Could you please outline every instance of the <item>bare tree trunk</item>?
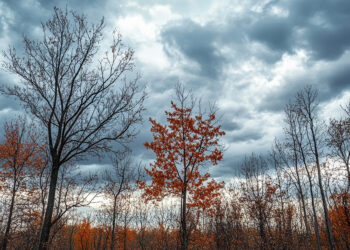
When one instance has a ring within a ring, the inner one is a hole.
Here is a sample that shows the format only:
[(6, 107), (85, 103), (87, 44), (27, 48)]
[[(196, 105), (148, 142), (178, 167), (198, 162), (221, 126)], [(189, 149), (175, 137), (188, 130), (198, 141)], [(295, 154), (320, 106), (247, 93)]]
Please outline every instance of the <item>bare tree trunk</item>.
[(116, 199), (115, 197), (113, 207), (112, 228), (111, 242), (111, 246), (110, 249), (113, 250), (114, 250), (115, 244), (115, 234), (116, 218)]
[(331, 230), (331, 226), (328, 212), (327, 203), (324, 191), (322, 180), (320, 165), (319, 158), (318, 149), (315, 132), (314, 133), (313, 121), (311, 117), (310, 118), (310, 128), (312, 136), (312, 140), (316, 162), (317, 169), (318, 175), (318, 182), (320, 190), (323, 205), (324, 215), (325, 218), (327, 231), (330, 245), (332, 250), (335, 250), (335, 245), (333, 235)]
[(124, 221), (124, 230), (123, 245), (123, 249), (126, 250), (127, 248), (127, 216), (125, 216)]
[(187, 250), (188, 245), (187, 238), (187, 229), (186, 212), (187, 214), (186, 207), (187, 191), (186, 187), (185, 187), (182, 193), (182, 197), (181, 212), (181, 250)]
[(8, 219), (5, 232), (3, 241), (2, 245), (2, 249), (5, 250), (7, 249), (7, 245), (9, 237), (9, 235), (11, 227), (12, 218), (14, 206), (16, 193), (16, 175), (15, 173), (13, 182), (14, 181), (12, 190), (12, 194), (10, 206)]
[(303, 216), (306, 230), (308, 235), (310, 234), (310, 230), (307, 218), (306, 208), (304, 195), (303, 190), (301, 184), (299, 171), (298, 164), (297, 148), (296, 145), (295, 138), (293, 138), (293, 147), (295, 162), (295, 170), (297, 177), (298, 193), (299, 191), (301, 202), (302, 202)]
[(268, 249), (268, 243), (266, 233), (265, 225), (265, 221), (264, 217), (262, 213), (263, 213), (259, 207), (259, 233), (261, 238), (263, 242), (262, 243), (262, 247), (260, 248), (264, 249)]
[(51, 223), (54, 206), (55, 198), (55, 194), (58, 176), (59, 166), (57, 163), (53, 163), (52, 170), (50, 178), (50, 184), (48, 200), (45, 215), (41, 236), (39, 244), (39, 250), (46, 250), (48, 246), (47, 245), (51, 228)]
[(308, 174), (309, 184), (311, 197), (312, 209), (313, 209), (314, 223), (315, 232), (317, 241), (317, 245), (319, 250), (322, 249), (321, 245), (321, 241), (319, 231), (319, 225), (318, 225), (316, 209), (314, 200), (313, 187), (311, 177), (308, 170), (307, 169)]
[(300, 199), (302, 204), (303, 216), (302, 216), (304, 220), (305, 228), (307, 232), (308, 236), (310, 233), (310, 229), (307, 218), (306, 207), (304, 195), (301, 184), (300, 180), (299, 171), (298, 173), (298, 169), (296, 166), (297, 177), (298, 191), (300, 195)]
[(299, 140), (298, 142), (299, 146), (302, 157), (303, 162), (307, 173), (309, 184), (311, 199), (312, 207), (314, 219), (314, 228), (316, 236), (317, 244), (319, 250), (322, 249), (321, 245), (321, 241), (319, 231), (319, 225), (318, 225), (316, 209), (314, 199), (313, 187), (311, 175), (308, 168), (304, 151), (300, 142)]

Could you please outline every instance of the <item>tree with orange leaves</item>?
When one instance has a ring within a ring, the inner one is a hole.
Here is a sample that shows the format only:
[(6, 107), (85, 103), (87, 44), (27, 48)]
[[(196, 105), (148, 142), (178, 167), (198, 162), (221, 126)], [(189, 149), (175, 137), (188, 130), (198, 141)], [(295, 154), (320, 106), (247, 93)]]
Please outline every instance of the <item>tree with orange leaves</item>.
[(332, 223), (332, 229), (334, 233), (336, 241), (337, 249), (350, 249), (350, 194), (346, 189), (340, 192), (336, 191), (329, 197), (333, 200), (333, 205), (329, 212)]
[(39, 168), (42, 162), (40, 158), (40, 152), (44, 149), (36, 143), (34, 138), (36, 137), (31, 126), (28, 129), (24, 118), (18, 118), (20, 119), (4, 124), (5, 140), (0, 146), (0, 176), (3, 181), (3, 188), (9, 191), (10, 200), (9, 205), (7, 222), (4, 237), (2, 243), (2, 249), (6, 249), (10, 234), (11, 226), (15, 205), (17, 192), (21, 190), (26, 190), (26, 177), (28, 176), (28, 172), (35, 168)]
[(219, 183), (212, 179), (209, 181), (210, 174), (199, 170), (205, 163), (210, 162), (215, 165), (223, 158), (222, 149), (219, 144), (219, 138), (225, 134), (222, 130), (220, 126), (216, 126), (216, 117), (214, 111), (210, 112), (206, 119), (200, 114), (195, 116), (193, 110), (195, 101), (191, 98), (191, 106), (186, 105), (188, 98), (192, 96), (180, 86), (177, 86), (176, 92), (180, 106), (171, 101), (173, 112), (165, 111), (167, 118), (168, 125), (162, 125), (150, 118), (152, 124), (153, 142), (145, 142), (145, 147), (154, 151), (156, 158), (155, 162), (151, 164), (151, 169), (145, 169), (146, 173), (153, 179), (149, 186), (144, 182), (139, 181), (139, 187), (145, 191), (144, 195), (148, 200), (153, 199), (160, 200), (169, 195), (181, 198), (181, 249), (187, 249), (188, 241), (187, 223), (186, 220), (188, 212), (186, 207), (199, 207), (203, 209), (210, 207), (212, 198), (219, 195), (218, 190), (223, 187), (224, 183)]

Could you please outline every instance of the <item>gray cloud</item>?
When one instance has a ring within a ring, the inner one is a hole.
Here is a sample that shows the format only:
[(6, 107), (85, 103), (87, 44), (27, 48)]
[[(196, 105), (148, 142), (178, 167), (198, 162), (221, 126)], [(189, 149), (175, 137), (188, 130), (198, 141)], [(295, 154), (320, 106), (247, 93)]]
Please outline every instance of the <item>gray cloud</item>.
[(238, 123), (233, 121), (225, 120), (221, 123), (221, 125), (223, 130), (228, 131), (232, 131), (240, 129), (243, 126)]
[[(268, 148), (272, 139), (270, 117), (281, 113), (285, 105), (304, 84), (311, 84), (320, 89), (320, 98), (324, 105), (349, 90), (350, 82), (350, 4), (349, 0), (325, 1), (312, 0), (280, 1), (271, 1), (266, 4), (262, 4), (255, 1), (238, 3), (242, 11), (231, 11), (232, 3), (225, 8), (218, 3), (220, 7), (212, 12), (208, 11), (213, 1), (161, 1), (157, 0), (132, 2), (122, 0), (117, 3), (111, 0), (87, 1), (30, 1), (22, 0), (16, 1), (4, 0), (1, 5), (7, 12), (0, 14), (0, 22), (7, 25), (0, 25), (0, 39), (6, 40), (1, 49), (13, 44), (16, 48), (21, 49), (22, 33), (34, 39), (40, 36), (40, 23), (50, 17), (54, 6), (71, 8), (80, 13), (85, 13), (91, 22), (96, 22), (104, 15), (108, 29), (117, 25), (118, 18), (139, 16), (146, 24), (155, 29), (154, 41), (147, 41), (146, 45), (135, 42), (127, 35), (124, 42), (132, 44), (137, 54), (141, 46), (157, 43), (163, 48), (169, 66), (163, 68), (153, 67), (142, 61), (136, 61), (137, 69), (143, 70), (141, 84), (147, 83), (149, 98), (146, 103), (145, 121), (140, 128), (140, 132), (131, 145), (135, 159), (148, 163), (154, 158), (153, 152), (145, 150), (143, 143), (152, 139), (148, 116), (165, 123), (164, 111), (170, 108), (170, 100), (174, 98), (173, 88), (178, 81), (182, 82), (188, 89), (192, 89), (196, 97), (202, 99), (203, 106), (216, 101), (221, 108), (222, 117), (221, 126), (227, 133), (224, 140), (237, 151), (226, 152), (223, 161), (213, 171), (213, 176), (233, 175), (237, 164), (242, 155)], [(155, 22), (151, 12), (157, 6), (167, 7), (177, 17), (164, 24)], [(0, 96), (0, 120), (9, 119), (5, 109), (22, 110), (17, 101)], [(297, 56), (301, 50), (308, 58), (297, 62), (303, 70), (296, 71), (287, 63), (283, 71), (278, 68), (286, 56)], [(109, 159), (105, 158), (101, 159), (89, 158), (83, 164), (109, 164)], [(0, 72), (0, 84), (15, 81), (10, 75)], [(272, 125), (278, 127), (283, 126), (282, 122)]]
[(276, 50), (279, 52), (291, 52), (292, 42), (292, 27), (286, 18), (280, 18), (271, 16), (263, 17), (257, 20), (248, 30), (248, 35), (252, 40), (256, 40), (263, 43), (268, 46), (272, 50)]
[(227, 135), (228, 140), (231, 142), (237, 143), (238, 142), (248, 142), (255, 141), (261, 139), (264, 135), (262, 131), (246, 130), (234, 134), (232, 135)]
[(173, 50), (177, 50), (191, 60), (199, 64), (200, 69), (197, 73), (202, 74), (211, 78), (217, 78), (220, 73), (221, 67), (224, 62), (224, 58), (220, 56), (214, 45), (216, 34), (215, 30), (213, 28), (205, 26), (204, 27), (188, 19), (186, 19), (179, 22), (172, 23), (167, 25), (161, 34), (166, 52), (171, 56), (172, 56), (174, 52)]
[[(316, 1), (318, 0), (304, 1), (299, 0), (297, 1), (292, 1), (280, 4), (278, 2), (274, 5), (270, 5), (265, 11), (269, 11), (274, 7), (279, 7), (288, 12), (288, 17), (275, 17), (260, 15), (258, 25), (261, 30), (262, 40), (267, 42), (272, 49), (282, 49), (287, 53), (299, 48), (305, 48), (311, 51), (315, 60), (323, 59), (326, 60), (333, 60), (338, 58), (350, 47), (350, 36), (349, 32), (350, 26), (350, 2), (345, 0), (333, 1)], [(264, 36), (263, 31), (268, 31)], [(300, 34), (296, 34), (298, 30)]]

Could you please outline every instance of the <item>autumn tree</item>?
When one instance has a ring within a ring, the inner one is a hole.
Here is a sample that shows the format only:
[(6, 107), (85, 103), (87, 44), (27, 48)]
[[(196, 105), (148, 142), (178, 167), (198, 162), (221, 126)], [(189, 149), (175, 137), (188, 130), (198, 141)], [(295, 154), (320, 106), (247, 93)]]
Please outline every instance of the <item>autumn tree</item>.
[(38, 168), (42, 165), (42, 160), (40, 157), (41, 151), (44, 150), (43, 146), (39, 145), (37, 139), (38, 135), (35, 135), (33, 125), (27, 124), (24, 118), (19, 118), (16, 120), (5, 123), (4, 128), (5, 136), (5, 141), (0, 146), (0, 176), (4, 181), (2, 189), (6, 188), (9, 192), (10, 200), (9, 204), (7, 222), (3, 240), (2, 243), (2, 249), (6, 249), (10, 234), (11, 227), (18, 191), (26, 191), (26, 182), (31, 168)]
[(140, 121), (145, 96), (138, 86), (138, 76), (128, 81), (134, 68), (133, 57), (133, 50), (124, 46), (120, 34), (115, 31), (111, 37), (111, 45), (106, 53), (100, 53), (100, 46), (103, 39), (104, 19), (97, 24), (89, 25), (85, 16), (66, 10), (55, 8), (51, 19), (42, 24), (43, 38), (39, 41), (34, 40), (24, 37), (24, 48), (23, 53), (20, 57), (15, 49), (11, 48), (4, 53), (4, 59), (3, 68), (16, 75), (21, 79), (21, 83), (2, 88), (2, 93), (18, 98), (24, 106), (45, 128), (46, 138), (50, 159), (50, 183), (45, 216), (40, 241), (40, 249), (46, 249), (50, 231), (59, 169), (68, 161), (82, 159), (88, 155), (99, 156), (103, 153), (112, 149), (111, 141), (122, 143), (130, 141), (135, 134), (134, 124)]
[(330, 197), (333, 201), (333, 205), (329, 211), (330, 217), (332, 220), (332, 226), (337, 244), (337, 248), (342, 249), (350, 249), (350, 194), (346, 191), (340, 192), (342, 193), (334, 192)]
[(223, 158), (222, 150), (219, 144), (219, 138), (225, 134), (221, 129), (221, 127), (216, 125), (216, 117), (215, 112), (210, 112), (206, 118), (202, 114), (194, 115), (194, 105), (189, 106), (187, 102), (190, 96), (180, 85), (177, 88), (178, 105), (171, 101), (172, 111), (165, 111), (168, 125), (162, 125), (151, 118), (149, 119), (152, 124), (153, 142), (145, 142), (145, 147), (152, 150), (156, 156), (155, 162), (150, 165), (151, 169), (145, 169), (147, 174), (152, 178), (152, 182), (148, 185), (144, 182), (139, 182), (141, 188), (144, 189), (147, 199), (155, 199), (160, 200), (169, 195), (181, 198), (181, 249), (187, 249), (188, 241), (187, 223), (188, 207), (199, 207), (206, 208), (210, 206), (212, 198), (218, 195), (218, 189), (222, 188), (224, 183), (218, 183), (213, 179), (209, 181), (210, 173), (204, 173), (201, 169), (206, 162), (211, 162), (214, 166)]

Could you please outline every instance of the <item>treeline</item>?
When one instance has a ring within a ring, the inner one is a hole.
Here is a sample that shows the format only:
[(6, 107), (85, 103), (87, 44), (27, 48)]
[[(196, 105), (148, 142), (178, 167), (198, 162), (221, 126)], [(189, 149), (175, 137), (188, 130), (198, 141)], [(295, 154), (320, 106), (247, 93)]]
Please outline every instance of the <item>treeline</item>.
[[(165, 111), (166, 122), (162, 124), (151, 118), (153, 139), (144, 146), (155, 153), (155, 160), (145, 168), (134, 162), (127, 146), (136, 135), (138, 123), (142, 120), (143, 104), (146, 94), (138, 86), (139, 75), (133, 75), (133, 51), (122, 43), (120, 34), (114, 31), (111, 48), (98, 59), (100, 43), (103, 37), (103, 19), (96, 25), (88, 25), (85, 16), (55, 8), (52, 18), (43, 25), (43, 40), (35, 41), (25, 38), (23, 55), (19, 57), (15, 49), (9, 49), (5, 54), (4, 68), (20, 77), (22, 84), (1, 88), (1, 94), (18, 98), (31, 116), (4, 122), (4, 136), (0, 144), (0, 240), (2, 249), (323, 249), (350, 249), (350, 102), (339, 110), (340, 116), (325, 121), (321, 119), (316, 90), (312, 87), (306, 87), (298, 92), (284, 110), (284, 136), (275, 140), (267, 155), (252, 153), (239, 164), (240, 173), (227, 184), (211, 178), (207, 167), (217, 166), (224, 155), (224, 148), (220, 139), (225, 135), (216, 116), (216, 107), (206, 110), (179, 84), (176, 89), (176, 100), (171, 103), (171, 111)], [(111, 156), (112, 167), (89, 173), (77, 163), (92, 156), (97, 157)]]
[[(298, 93), (294, 101), (285, 107), (284, 118), (284, 137), (276, 140), (268, 155), (253, 154), (245, 157), (240, 166), (240, 174), (224, 186), (218, 187), (220, 194), (213, 196), (211, 200), (206, 200), (206, 206), (194, 205), (188, 207), (186, 219), (187, 249), (314, 249), (329, 248), (334, 244), (335, 249), (350, 249), (350, 196), (349, 187), (350, 105), (338, 109), (343, 112), (342, 118), (330, 119), (327, 123), (319, 118), (317, 103), (317, 91), (308, 86)], [(97, 175), (83, 175), (74, 164), (68, 165), (59, 171), (52, 224), (48, 245), (50, 249), (178, 249), (181, 245), (181, 227), (182, 217), (179, 202), (180, 196), (168, 194), (163, 201), (151, 200), (146, 203), (147, 197), (138, 182), (145, 180), (145, 174), (140, 166), (133, 163), (131, 154), (117, 154), (113, 161), (113, 168), (102, 171)], [(6, 238), (7, 249), (36, 249), (40, 240), (48, 194), (50, 173), (41, 135), (36, 127), (23, 119), (5, 123), (5, 139), (0, 145), (1, 173), (1, 204), (0, 223), (2, 247)], [(308, 109), (312, 112), (305, 118)], [(311, 129), (315, 131), (313, 137)], [(326, 202), (322, 198), (322, 191)]]

